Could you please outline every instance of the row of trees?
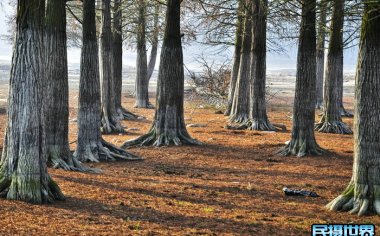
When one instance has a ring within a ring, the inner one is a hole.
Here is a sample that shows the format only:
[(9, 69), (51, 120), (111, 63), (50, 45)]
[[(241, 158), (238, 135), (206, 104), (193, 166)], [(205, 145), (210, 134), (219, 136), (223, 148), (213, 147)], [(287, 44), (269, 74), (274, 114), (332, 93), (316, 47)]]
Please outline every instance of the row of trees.
[[(82, 162), (120, 159), (131, 160), (141, 159), (103, 140), (100, 133), (123, 132), (120, 121), (124, 116), (120, 100), (115, 98), (121, 94), (116, 82), (116, 70), (120, 72), (120, 24), (117, 10), (111, 21), (111, 0), (101, 0), (101, 12), (100, 35), (97, 31), (95, 0), (83, 0), (82, 19), (82, 45), (78, 119), (78, 137), (77, 148), (74, 154), (70, 153), (68, 141), (68, 109), (67, 42), (65, 0), (18, 0), (15, 43), (10, 82), (8, 119), (0, 170), (0, 191), (2, 196), (35, 203), (50, 202), (65, 198), (46, 170), (49, 164), (69, 170), (98, 171), (84, 166)], [(344, 193), (327, 206), (332, 210), (349, 210), (360, 215), (372, 212), (380, 214), (379, 177), (379, 137), (380, 98), (377, 93), (380, 82), (380, 16), (380, 2), (372, 0), (362, 2), (364, 8), (356, 82), (355, 156), (352, 180)], [(268, 0), (244, 0), (240, 1), (236, 42), (239, 47), (235, 54), (241, 54), (235, 59), (240, 61), (232, 73), (237, 75), (231, 106), (231, 121), (240, 123), (239, 128), (262, 130), (274, 130), (275, 126), (268, 121), (265, 100), (265, 77), (266, 69)], [(189, 144), (202, 144), (191, 138), (186, 129), (184, 118), (184, 74), (181, 27), (181, 0), (168, 0), (158, 79), (156, 110), (152, 127), (146, 135), (125, 143), (123, 147), (140, 145), (155, 146)], [(317, 0), (301, 0), (302, 7), (300, 27), (292, 136), (291, 141), (281, 150), (280, 154), (303, 156), (325, 153), (315, 141), (314, 129), (317, 83)], [(318, 129), (325, 132), (348, 130), (341, 120), (338, 79), (342, 74), (342, 10), (344, 0), (329, 1), (333, 8), (325, 92), (325, 111)], [(118, 0), (112, 6), (120, 6)]]

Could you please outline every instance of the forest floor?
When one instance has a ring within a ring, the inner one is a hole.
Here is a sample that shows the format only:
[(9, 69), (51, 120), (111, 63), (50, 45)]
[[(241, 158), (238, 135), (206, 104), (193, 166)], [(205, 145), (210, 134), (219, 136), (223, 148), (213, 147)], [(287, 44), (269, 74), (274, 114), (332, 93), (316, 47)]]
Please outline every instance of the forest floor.
[[(318, 143), (331, 153), (320, 157), (279, 157), (273, 154), (281, 148), (290, 137), (291, 123), (291, 105), (270, 105), (269, 118), (275, 123), (282, 123), (288, 127), (288, 131), (274, 133), (264, 132), (225, 130), (226, 117), (221, 114), (216, 114), (216, 109), (206, 106), (201, 106), (199, 101), (186, 102), (186, 123), (204, 124), (208, 127), (188, 128), (190, 135), (203, 142), (204, 146), (193, 146), (150, 148), (134, 148), (128, 150), (145, 158), (142, 162), (119, 162), (90, 164), (104, 171), (100, 174), (88, 174), (49, 169), (50, 174), (59, 185), (66, 196), (66, 201), (45, 205), (33, 205), (14, 201), (0, 200), (0, 235), (199, 235), (310, 235), (311, 225), (315, 223), (372, 223), (380, 226), (380, 218), (376, 216), (357, 217), (346, 213), (333, 213), (327, 211), (322, 207), (343, 191), (351, 177), (353, 149), (353, 135), (316, 134)], [(105, 135), (107, 140), (117, 145), (143, 134), (149, 129), (153, 118), (154, 110), (133, 109), (133, 98), (125, 98), (124, 106), (137, 114), (145, 116), (147, 120), (125, 121), (123, 125), (140, 130), (121, 135)], [(319, 198), (285, 196), (281, 189), (285, 186), (291, 188), (312, 190), (320, 194)], [(76, 111), (75, 106), (76, 94), (71, 94), (70, 129), (70, 142), (76, 142)], [(5, 127), (6, 115), (0, 114), (0, 121)], [(352, 109), (352, 99), (347, 99), (347, 107)], [(344, 119), (352, 127), (353, 119)], [(4, 133), (3, 126), (0, 133)]]

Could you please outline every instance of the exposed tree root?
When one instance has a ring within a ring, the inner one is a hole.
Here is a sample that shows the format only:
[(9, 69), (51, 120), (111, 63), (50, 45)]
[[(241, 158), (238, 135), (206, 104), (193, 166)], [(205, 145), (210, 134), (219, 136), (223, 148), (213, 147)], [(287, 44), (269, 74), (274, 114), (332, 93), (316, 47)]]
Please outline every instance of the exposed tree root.
[(135, 120), (139, 118), (139, 116), (129, 111), (123, 107), (119, 107), (117, 110), (118, 115), (121, 120)]
[(249, 120), (243, 124), (237, 126), (229, 125), (226, 126), (226, 129), (235, 130), (248, 130), (267, 131), (278, 131), (278, 129), (272, 124), (267, 120), (263, 119), (251, 119)]
[(317, 102), (315, 108), (319, 110), (323, 110), (323, 104), (324, 106), (323, 102)]
[(109, 118), (102, 115), (101, 128), (101, 132), (104, 134), (124, 133), (126, 133), (125, 129), (122, 126), (119, 117), (116, 115), (111, 115)]
[(155, 109), (155, 106), (149, 102), (148, 103), (144, 105), (140, 105), (136, 104), (134, 107), (134, 108), (138, 108), (151, 109)]
[(144, 159), (128, 152), (110, 143), (109, 143), (102, 139), (100, 142), (91, 144), (79, 151), (77, 150), (74, 156), (79, 160), (83, 162), (90, 162), (111, 161), (121, 160), (128, 161), (140, 161)]
[(319, 132), (325, 133), (344, 134), (351, 134), (353, 133), (350, 127), (343, 122), (341, 121), (337, 121), (331, 122), (323, 121), (326, 119), (322, 118), (322, 121), (319, 123), (315, 124), (315, 130)]
[(346, 110), (345, 109), (343, 106), (341, 109), (341, 110), (340, 114), (341, 112), (341, 117), (344, 117), (351, 118), (355, 116)]
[[(35, 204), (47, 203), (51, 203), (55, 201), (61, 200), (65, 200), (64, 196), (57, 184), (56, 184), (47, 173), (47, 179), (43, 180), (40, 175), (32, 174), (27, 174), (23, 175), (17, 172), (11, 175), (2, 174), (0, 177), (0, 197), (9, 199), (10, 200), (18, 200), (27, 202)], [(2, 170), (2, 173), (8, 173)]]
[(380, 216), (380, 185), (372, 185), (372, 191), (369, 191), (369, 186), (362, 184), (355, 184), (351, 182), (348, 186), (344, 192), (335, 199), (326, 205), (326, 208), (332, 211), (344, 211), (361, 216), (368, 214), (374, 213)]
[(76, 171), (80, 172), (97, 173), (101, 173), (101, 169), (92, 168), (88, 167), (81, 162), (76, 158), (74, 156), (69, 150), (62, 152), (61, 153), (60, 148), (49, 148), (49, 159), (48, 163), (52, 168), (59, 169), (63, 169), (67, 171)]
[(243, 124), (249, 122), (249, 115), (247, 114), (242, 115), (240, 114), (241, 115), (235, 114), (231, 115), (230, 114), (229, 122), (232, 123)]
[(278, 151), (278, 154), (282, 156), (288, 156), (293, 155), (298, 157), (311, 156), (315, 156), (322, 155), (327, 152), (319, 146), (314, 140), (302, 138), (304, 139), (298, 139), (293, 139), (283, 148)]
[(202, 142), (192, 138), (188, 135), (187, 131), (168, 131), (159, 135), (156, 133), (156, 129), (154, 127), (150, 132), (136, 139), (125, 142), (122, 146), (122, 148), (127, 148), (139, 146), (153, 146), (157, 147), (175, 145), (175, 146), (186, 145), (202, 145)]

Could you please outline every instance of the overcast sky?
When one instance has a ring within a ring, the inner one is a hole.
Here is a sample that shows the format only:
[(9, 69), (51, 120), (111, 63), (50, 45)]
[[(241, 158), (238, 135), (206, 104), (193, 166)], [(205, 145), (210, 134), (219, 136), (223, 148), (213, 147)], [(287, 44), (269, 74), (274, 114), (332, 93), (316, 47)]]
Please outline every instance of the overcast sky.
[[(198, 55), (202, 54), (209, 55), (208, 60), (226, 60), (224, 59), (232, 56), (233, 50), (225, 50), (220, 56), (216, 56), (213, 50), (197, 45), (193, 45), (184, 47), (184, 55), (185, 63), (189, 68), (194, 69), (200, 68), (194, 59)], [(290, 48), (287, 54), (288, 55), (268, 54), (267, 64), (268, 70), (287, 69), (295, 69), (296, 65), (296, 48)], [(351, 72), (355, 71), (357, 52), (357, 48), (346, 50), (345, 55), (345, 72)], [(7, 33), (6, 14), (10, 11), (10, 7), (6, 3), (2, 3), (3, 7), (0, 7), (0, 35), (3, 35)], [(7, 42), (0, 40), (0, 60), (10, 61), (12, 56), (12, 46)], [(135, 66), (136, 52), (124, 50), (123, 64), (131, 66)], [(68, 49), (68, 58), (69, 64), (80, 62), (80, 49)]]

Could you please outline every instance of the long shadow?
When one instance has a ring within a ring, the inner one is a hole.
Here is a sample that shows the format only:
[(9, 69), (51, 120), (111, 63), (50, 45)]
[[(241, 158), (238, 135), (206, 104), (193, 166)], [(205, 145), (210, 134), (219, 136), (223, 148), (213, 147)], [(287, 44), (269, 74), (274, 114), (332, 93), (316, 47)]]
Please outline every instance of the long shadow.
[(74, 182), (80, 184), (89, 185), (103, 188), (105, 189), (114, 190), (122, 192), (131, 192), (139, 194), (143, 194), (149, 196), (157, 198), (164, 198), (172, 200), (187, 201), (196, 204), (200, 204), (218, 206), (222, 207), (225, 209), (233, 209), (237, 207), (229, 202), (221, 202), (214, 199), (210, 200), (207, 200), (200, 198), (191, 197), (188, 195), (180, 193), (160, 193), (153, 191), (145, 189), (139, 188), (130, 188), (112, 185), (103, 182), (92, 180), (83, 179), (71, 177), (63, 176), (54, 176), (67, 181)]
[(187, 227), (199, 230), (211, 230), (217, 233), (231, 233), (229, 234), (255, 233), (259, 225), (254, 223), (249, 223), (227, 219), (217, 218), (214, 216), (207, 217), (195, 216), (188, 216), (166, 212), (158, 211), (154, 209), (140, 208), (122, 205), (107, 205), (94, 200), (71, 197), (65, 202), (48, 205), (47, 207), (62, 209), (77, 212), (91, 214), (97, 216), (100, 214), (107, 215), (114, 218), (130, 221), (141, 221), (159, 224), (165, 226), (166, 228), (171, 227), (180, 227), (182, 228)]

